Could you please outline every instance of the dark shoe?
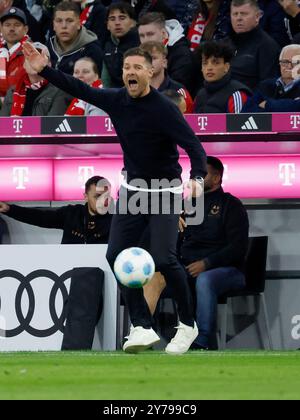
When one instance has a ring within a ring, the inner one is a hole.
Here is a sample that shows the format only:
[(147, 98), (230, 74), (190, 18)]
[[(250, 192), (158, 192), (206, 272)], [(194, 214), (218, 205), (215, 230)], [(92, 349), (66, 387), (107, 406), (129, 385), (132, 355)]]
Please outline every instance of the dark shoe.
[(202, 346), (196, 343), (192, 343), (191, 347), (190, 345), (190, 350), (194, 350), (209, 351), (209, 348), (204, 346)]

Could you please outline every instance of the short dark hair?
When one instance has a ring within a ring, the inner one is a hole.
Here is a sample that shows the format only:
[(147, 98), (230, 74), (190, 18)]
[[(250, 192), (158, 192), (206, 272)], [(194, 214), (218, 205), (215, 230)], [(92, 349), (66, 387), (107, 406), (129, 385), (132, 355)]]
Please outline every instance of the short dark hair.
[(106, 19), (107, 21), (110, 14), (110, 13), (117, 10), (124, 14), (128, 15), (131, 19), (136, 20), (136, 16), (135, 9), (128, 3), (121, 1), (122, 2), (113, 3), (108, 6), (106, 15)]
[(219, 58), (223, 58), (225, 63), (230, 63), (234, 55), (234, 50), (232, 46), (229, 42), (223, 41), (207, 41), (202, 44), (196, 49), (195, 54), (197, 58), (198, 56), (199, 61), (201, 62), (203, 55), (207, 60), (207, 58), (214, 57)]
[(124, 60), (128, 57), (135, 56), (139, 56), (144, 57), (145, 60), (151, 65), (152, 65), (152, 58), (150, 54), (141, 47), (134, 47), (136, 48), (132, 48), (126, 51), (123, 56), (123, 60)]
[(74, 12), (76, 16), (80, 17), (80, 13), (81, 13), (80, 7), (77, 3), (70, 1), (62, 1), (56, 5), (54, 9), (53, 16), (54, 18), (57, 11), (72, 11)]
[(162, 27), (165, 27), (165, 18), (164, 14), (157, 12), (150, 12), (141, 16), (138, 21), (138, 26), (140, 26), (154, 23), (157, 24)]
[(104, 183), (110, 185), (110, 183), (105, 177), (99, 176), (93, 176), (86, 181), (85, 186), (85, 193), (88, 193), (89, 190), (92, 185), (97, 185), (99, 181), (103, 180)]
[(207, 165), (210, 165), (214, 170), (216, 172), (220, 175), (221, 181), (222, 181), (224, 171), (224, 167), (222, 162), (221, 161), (221, 160), (216, 157), (212, 156), (207, 156)]
[(260, 8), (258, 4), (257, 0), (232, 0), (231, 2), (231, 6), (238, 7), (242, 6), (246, 4), (251, 4), (249, 5), (259, 10), (260, 10)]

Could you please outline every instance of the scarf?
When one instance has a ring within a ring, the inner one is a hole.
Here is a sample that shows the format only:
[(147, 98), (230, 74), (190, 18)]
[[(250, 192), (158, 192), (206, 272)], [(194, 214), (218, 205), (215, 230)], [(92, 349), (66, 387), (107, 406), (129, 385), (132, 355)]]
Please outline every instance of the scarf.
[(205, 29), (211, 18), (205, 19), (203, 15), (200, 12), (196, 18), (195, 18), (190, 27), (188, 32), (187, 37), (190, 42), (190, 50), (193, 51), (200, 45)]
[(94, 7), (94, 5), (87, 5), (82, 11), (80, 17), (80, 22), (82, 26), (85, 25)]
[(19, 42), (14, 45), (9, 50), (2, 36), (0, 38), (0, 91), (5, 93), (8, 87), (7, 82), (7, 64), (11, 61), (22, 51), (22, 47), (23, 43), (27, 41), (29, 38), (26, 34)]
[(25, 70), (20, 77), (13, 94), (13, 99), (11, 111), (11, 116), (21, 116), (23, 115), (26, 99), (26, 93), (28, 89), (38, 90), (47, 85), (48, 81), (43, 79), (39, 82), (31, 83), (29, 78)]
[[(66, 111), (65, 116), (81, 116), (85, 115), (85, 111), (86, 109), (87, 103), (79, 99), (74, 98), (76, 99), (73, 99), (68, 108)], [(94, 83), (93, 81), (92, 87), (97, 88), (103, 88), (103, 86), (102, 81), (98, 79)]]

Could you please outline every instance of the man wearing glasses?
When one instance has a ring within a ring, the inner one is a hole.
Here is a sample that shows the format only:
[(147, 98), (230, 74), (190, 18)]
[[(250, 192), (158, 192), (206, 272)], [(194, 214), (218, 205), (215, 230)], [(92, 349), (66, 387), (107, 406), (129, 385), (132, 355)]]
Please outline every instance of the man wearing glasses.
[(300, 45), (296, 44), (292, 44), (283, 48), (279, 57), (280, 71), (281, 75), (279, 78), (269, 79), (264, 81), (259, 84), (258, 88), (254, 93), (253, 97), (249, 98), (242, 110), (242, 112), (296, 112), (300, 111)]

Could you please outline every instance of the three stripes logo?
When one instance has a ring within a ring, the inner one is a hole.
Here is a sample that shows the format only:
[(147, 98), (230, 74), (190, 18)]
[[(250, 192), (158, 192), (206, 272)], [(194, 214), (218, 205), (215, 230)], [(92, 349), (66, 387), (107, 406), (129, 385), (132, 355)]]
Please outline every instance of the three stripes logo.
[(59, 125), (55, 130), (57, 133), (67, 133), (65, 132), (71, 133), (72, 131), (71, 127), (70, 126), (67, 119), (64, 119), (62, 123), (60, 124)]
[(71, 135), (78, 134), (86, 134), (87, 129), (86, 128), (86, 117), (74, 116), (76, 117), (42, 117), (42, 134), (66, 135), (71, 134)]
[(258, 130), (258, 127), (253, 117), (251, 117), (253, 116), (249, 117), (247, 121), (246, 121), (244, 125), (241, 126), (242, 130)]
[(227, 124), (227, 132), (236, 133), (242, 133), (249, 132), (247, 133), (268, 132), (272, 132), (272, 114), (264, 113), (259, 114), (227, 114), (226, 118)]

